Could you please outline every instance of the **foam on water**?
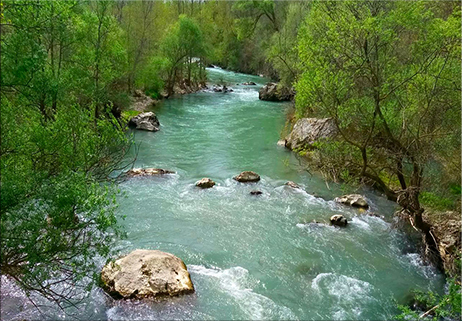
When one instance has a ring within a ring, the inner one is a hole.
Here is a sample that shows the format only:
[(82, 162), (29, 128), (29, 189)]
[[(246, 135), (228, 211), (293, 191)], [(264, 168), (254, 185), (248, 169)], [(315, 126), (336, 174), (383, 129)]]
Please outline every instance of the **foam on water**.
[(259, 283), (259, 281), (252, 280), (249, 275), (249, 271), (241, 267), (234, 267), (222, 270), (216, 267), (207, 268), (200, 265), (190, 265), (188, 268), (193, 277), (196, 275), (206, 276), (211, 282), (216, 282), (220, 288), (238, 304), (246, 315), (245, 319), (254, 320), (262, 320), (276, 317), (280, 319), (297, 319), (289, 308), (275, 304), (272, 300), (267, 297), (253, 291), (252, 287)]
[(361, 319), (361, 314), (363, 313), (364, 305), (369, 304), (378, 300), (374, 297), (374, 288), (370, 283), (344, 275), (332, 273), (321, 273), (315, 277), (311, 283), (311, 288), (319, 294), (324, 300), (328, 297), (337, 303), (332, 307), (333, 311), (333, 318), (337, 320), (356, 319)]
[(426, 277), (431, 278), (436, 276), (437, 272), (435, 268), (427, 263), (427, 264), (424, 262), (420, 254), (416, 253), (408, 253), (403, 256), (405, 261), (409, 263), (414, 267), (417, 268), (417, 271)]

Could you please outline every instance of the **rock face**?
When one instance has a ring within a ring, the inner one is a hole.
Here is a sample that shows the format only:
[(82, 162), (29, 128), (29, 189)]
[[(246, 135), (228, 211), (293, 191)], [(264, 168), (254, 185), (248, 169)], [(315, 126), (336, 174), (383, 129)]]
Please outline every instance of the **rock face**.
[(262, 195), (263, 193), (261, 191), (257, 190), (253, 190), (249, 193), (252, 195)]
[(158, 131), (160, 126), (159, 120), (158, 119), (154, 112), (145, 112), (147, 113), (142, 113), (130, 119), (128, 126), (139, 130), (154, 131)]
[(174, 255), (156, 250), (142, 250), (138, 249), (125, 256), (108, 264), (102, 269), (101, 276), (103, 287), (111, 296), (118, 298), (134, 298), (139, 299), (167, 295), (172, 296), (194, 292), (194, 288), (188, 271), (183, 261)]
[(260, 89), (259, 94), (259, 98), (260, 100), (271, 101), (289, 101), (293, 99), (294, 98), (294, 94), (293, 90), (282, 86), (277, 84), (278, 83), (268, 83)]
[(342, 215), (340, 214), (335, 215), (331, 216), (330, 221), (331, 224), (337, 226), (345, 227), (346, 226), (348, 222), (346, 218)]
[(204, 178), (200, 180), (194, 184), (198, 187), (205, 189), (205, 188), (209, 188), (213, 187), (216, 183), (212, 180), (208, 178)]
[(284, 184), (286, 185), (293, 188), (298, 188), (296, 189), (300, 188), (300, 186), (294, 182), (293, 181), (289, 181)]
[(422, 216), (424, 223), (431, 225), (430, 230), (437, 245), (437, 250), (441, 259), (443, 267), (447, 275), (451, 277), (460, 276), (461, 271), (459, 265), (455, 263), (458, 259), (458, 254), (461, 250), (461, 236), (462, 224), (460, 218), (460, 213), (450, 211), (439, 213), (433, 213), (429, 211), (425, 211)]
[(138, 176), (147, 176), (160, 175), (169, 174), (173, 174), (176, 172), (157, 168), (144, 168), (146, 169), (139, 168), (135, 168), (126, 172), (127, 175), (131, 177)]
[(348, 195), (344, 195), (335, 199), (335, 201), (343, 204), (355, 207), (363, 208), (367, 209), (369, 206), (367, 202), (364, 197), (358, 194), (352, 194)]
[(256, 182), (260, 180), (260, 176), (256, 173), (252, 171), (246, 171), (242, 172), (238, 175), (232, 178), (235, 180), (241, 182)]
[(315, 118), (303, 118), (298, 120), (297, 120), (290, 134), (286, 139), (286, 146), (290, 149), (295, 149), (308, 146), (319, 140), (319, 139), (332, 138), (337, 134), (337, 129), (333, 120), (330, 118), (319, 119)]

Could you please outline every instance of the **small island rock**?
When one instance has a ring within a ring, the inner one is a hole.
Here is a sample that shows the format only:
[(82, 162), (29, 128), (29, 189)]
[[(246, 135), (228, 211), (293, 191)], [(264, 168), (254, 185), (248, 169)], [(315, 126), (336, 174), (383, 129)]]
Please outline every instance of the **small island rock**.
[(340, 214), (338, 214), (331, 216), (330, 221), (330, 222), (333, 226), (334, 225), (343, 227), (347, 225), (347, 220), (344, 216)]
[(235, 180), (241, 182), (256, 182), (260, 180), (260, 176), (256, 173), (252, 171), (243, 171), (238, 175), (232, 178)]
[(101, 280), (105, 291), (116, 298), (131, 298), (140, 299), (159, 296), (172, 296), (194, 292), (194, 288), (185, 264), (182, 260), (172, 254), (155, 250), (145, 250), (137, 249), (127, 255), (107, 264), (102, 270), (101, 275)]
[(196, 186), (204, 189), (213, 187), (216, 183), (212, 180), (208, 178), (202, 178), (202, 179), (195, 183)]
[(335, 199), (335, 201), (343, 204), (355, 207), (363, 208), (367, 209), (369, 206), (367, 202), (363, 196), (358, 194), (351, 194), (347, 195), (344, 195)]
[(126, 176), (127, 175), (131, 177), (140, 176), (150, 176), (157, 175), (172, 174), (176, 173), (174, 171), (166, 170), (158, 168), (135, 168), (126, 172)]

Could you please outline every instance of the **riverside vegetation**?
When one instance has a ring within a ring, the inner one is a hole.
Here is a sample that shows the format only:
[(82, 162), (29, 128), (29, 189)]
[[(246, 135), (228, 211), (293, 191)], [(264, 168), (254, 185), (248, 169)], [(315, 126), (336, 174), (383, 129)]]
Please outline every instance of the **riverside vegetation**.
[[(296, 151), (329, 179), (353, 185), (372, 185), (402, 207), (401, 216), (423, 233), (427, 252), (438, 252), (438, 245), (432, 234), (432, 216), (443, 222), (450, 218), (460, 222), (461, 58), (460, 36), (461, 11), (460, 2), (392, 1), (189, 1), (1, 1), (1, 146), (0, 151), (1, 169), (1, 274), (11, 276), (28, 293), (37, 292), (64, 307), (74, 304), (79, 287), (88, 289), (98, 278), (94, 257), (112, 257), (115, 242), (124, 235), (116, 216), (117, 179), (112, 175), (129, 167), (133, 160), (126, 155), (133, 146), (133, 138), (127, 134), (125, 117), (138, 114), (131, 109), (136, 90), (140, 90), (155, 101), (179, 93), (188, 93), (204, 88), (207, 78), (206, 67), (212, 65), (250, 74), (261, 74), (276, 81), (281, 89), (295, 89), (294, 111), (288, 116), (289, 127), (302, 118), (331, 118), (338, 132), (334, 139), (324, 139), (298, 147)], [(448, 291), (442, 298), (430, 293), (418, 293), (416, 303), (420, 314), (403, 305), (401, 318), (460, 318), (460, 260), (455, 259), (451, 270)], [(460, 255), (460, 238), (453, 255)]]

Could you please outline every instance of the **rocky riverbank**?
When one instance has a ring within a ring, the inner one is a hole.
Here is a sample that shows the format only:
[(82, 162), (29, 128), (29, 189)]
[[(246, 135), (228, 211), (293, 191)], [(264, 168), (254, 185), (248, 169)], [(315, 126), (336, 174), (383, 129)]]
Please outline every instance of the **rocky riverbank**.
[[(411, 216), (400, 210), (394, 215), (405, 224), (409, 224), (412, 228), (422, 233), (422, 253), (424, 258), (445, 272), (447, 276), (460, 278), (461, 270), (460, 264), (461, 252), (461, 213), (453, 211), (443, 211), (425, 210), (422, 216), (423, 222), (419, 225), (428, 227), (429, 232), (425, 233), (417, 228), (415, 223)], [(338, 134), (338, 130), (332, 119), (328, 118), (319, 119), (315, 118), (301, 118), (294, 123), (290, 132), (287, 136), (278, 141), (278, 145), (284, 146), (292, 150), (302, 157), (308, 159), (310, 164), (316, 169), (320, 165), (321, 159), (316, 147), (318, 142), (327, 142), (335, 140)]]

